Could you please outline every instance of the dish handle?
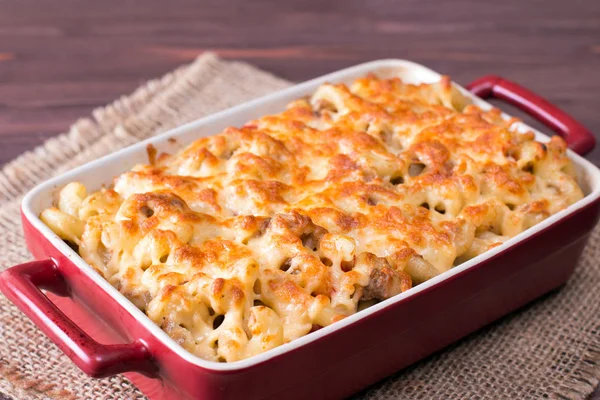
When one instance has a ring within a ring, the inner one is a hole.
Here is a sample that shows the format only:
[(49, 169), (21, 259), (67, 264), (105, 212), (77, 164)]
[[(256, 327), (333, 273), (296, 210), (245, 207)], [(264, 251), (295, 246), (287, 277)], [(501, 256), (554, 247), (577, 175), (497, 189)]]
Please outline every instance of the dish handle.
[(89, 336), (51, 302), (41, 289), (47, 290), (59, 296), (69, 296), (70, 292), (66, 282), (53, 260), (42, 260), (22, 264), (11, 268), (0, 274), (0, 290), (25, 314), (85, 373), (94, 377), (104, 377), (126, 372), (140, 372), (151, 376), (156, 369), (149, 351), (144, 342), (140, 340), (127, 344), (119, 344), (105, 345), (97, 342)]
[(548, 101), (520, 85), (516, 83), (494, 75), (489, 75), (476, 80), (467, 86), (468, 90), (482, 98), (498, 98), (518, 108), (552, 129), (566, 140), (570, 149), (581, 155), (589, 153), (595, 147), (595, 138), (591, 132), (572, 117)]

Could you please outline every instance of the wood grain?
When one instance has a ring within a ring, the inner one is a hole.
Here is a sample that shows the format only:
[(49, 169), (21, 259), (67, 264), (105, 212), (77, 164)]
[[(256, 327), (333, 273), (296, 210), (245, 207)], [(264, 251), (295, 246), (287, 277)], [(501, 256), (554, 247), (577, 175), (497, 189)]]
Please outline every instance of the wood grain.
[[(600, 78), (600, 7), (597, 1), (544, 1), (483, 3), (475, 0), (460, 0), (451, 2), (410, 0), (399, 3), (376, 0), (371, 2), (299, 1), (284, 2), (232, 0), (197, 2), (151, 0), (140, 5), (112, 0), (100, 2), (69, 0), (49, 3), (38, 0), (0, 1), (0, 163), (4, 163), (23, 151), (66, 129), (80, 116), (88, 115), (93, 108), (109, 102), (121, 94), (129, 92), (146, 80), (160, 75), (210, 49), (226, 58), (246, 60), (288, 79), (302, 80), (367, 60), (392, 57), (405, 58), (426, 64), (464, 84), (484, 74), (497, 73), (521, 83), (561, 106), (594, 131), (600, 131)], [(600, 149), (589, 157), (600, 163)]]
[[(451, 76), (459, 83), (465, 84), (485, 74), (495, 73), (520, 83), (560, 106), (594, 132), (600, 131), (600, 0), (549, 0), (486, 2), (467, 0), (343, 1), (276, 1), (257, 0), (172, 1), (148, 0), (143, 2), (108, 0), (101, 1), (64, 0), (52, 2), (38, 0), (0, 1), (0, 165), (58, 133), (65, 131), (79, 117), (89, 115), (92, 109), (130, 92), (146, 80), (161, 75), (207, 50), (215, 51), (225, 58), (245, 60), (285, 78), (300, 81), (358, 63), (381, 58), (403, 58), (422, 63)], [(587, 157), (600, 165), (600, 147)]]

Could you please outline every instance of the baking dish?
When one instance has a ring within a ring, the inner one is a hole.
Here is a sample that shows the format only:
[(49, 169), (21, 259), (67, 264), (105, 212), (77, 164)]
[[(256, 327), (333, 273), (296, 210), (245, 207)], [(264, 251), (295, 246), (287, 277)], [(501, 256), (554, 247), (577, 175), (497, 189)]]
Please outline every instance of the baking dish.
[[(60, 347), (85, 372), (98, 378), (124, 372), (151, 399), (214, 398), (339, 398), (350, 394), (416, 361), (564, 283), (571, 273), (600, 212), (600, 170), (578, 155), (592, 150), (594, 137), (573, 119), (549, 103), (514, 83), (492, 76), (480, 79), (469, 86), (473, 94), (459, 87), (475, 103), (486, 109), (491, 106), (475, 96), (498, 97), (526, 111), (564, 136), (572, 150), (568, 153), (577, 166), (580, 183), (586, 194), (582, 200), (499, 246), (410, 290), (302, 338), (246, 360), (226, 364), (207, 361), (188, 353), (91, 268), (67, 245), (38, 219), (39, 212), (50, 205), (57, 188), (77, 179), (92, 190), (110, 182), (114, 176), (138, 163), (147, 161), (146, 146), (151, 143), (159, 150), (170, 152), (200, 136), (212, 134), (263, 115), (280, 111), (291, 100), (311, 93), (323, 82), (347, 82), (371, 72), (385, 76), (394, 75), (410, 82), (435, 82), (440, 75), (418, 64), (400, 60), (381, 60), (352, 67), (293, 87), (193, 122), (110, 155), (43, 183), (26, 195), (22, 205), (22, 217), (27, 244), (37, 261), (11, 268), (0, 275), (0, 289)], [(548, 140), (543, 134), (536, 132), (540, 140)], [(521, 123), (519, 129), (532, 129)]]

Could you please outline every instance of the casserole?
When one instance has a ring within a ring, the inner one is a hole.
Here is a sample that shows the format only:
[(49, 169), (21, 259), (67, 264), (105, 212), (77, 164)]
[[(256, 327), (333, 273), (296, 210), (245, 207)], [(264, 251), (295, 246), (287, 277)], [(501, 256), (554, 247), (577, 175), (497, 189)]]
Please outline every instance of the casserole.
[(509, 129), (514, 120), (502, 120), (499, 109), (484, 112), (472, 105), (443, 77), (439, 83), (414, 85), (370, 75), (356, 80), (351, 84), (322, 84), (309, 99), (299, 99), (287, 105), (282, 113), (265, 116), (214, 135), (199, 138), (172, 155), (149, 148), (149, 160), (115, 177), (113, 185), (90, 193), (83, 184), (74, 181), (59, 189), (54, 206), (41, 212), (40, 219), (80, 254), (83, 259), (189, 352), (210, 361), (235, 362), (286, 343), (343, 319), (374, 302), (385, 300), (482, 253), (583, 198), (565, 140), (556, 135), (547, 143), (536, 142), (533, 132), (522, 133)]
[[(76, 179), (93, 188), (145, 158), (145, 142), (47, 182), (32, 191), (23, 202), (23, 218), (29, 246), (38, 259), (53, 257), (53, 262), (46, 261), (22, 266), (3, 274), (2, 286), (6, 294), (23, 308), (88, 374), (103, 375), (130, 370), (144, 373), (150, 378), (160, 378), (165, 385), (160, 386), (147, 378), (137, 375), (130, 377), (146, 392), (159, 398), (233, 397), (242, 393), (247, 397), (341, 396), (352, 392), (437, 349), (563, 282), (573, 268), (586, 236), (597, 218), (598, 171), (582, 159), (571, 155), (580, 170), (581, 184), (587, 195), (584, 199), (503, 245), (424, 284), (327, 328), (249, 360), (224, 365), (204, 362), (184, 352), (88, 267), (37, 219), (38, 213), (50, 204), (54, 188)], [(371, 71), (379, 73), (396, 73), (406, 80), (431, 81), (440, 79), (436, 73), (411, 63), (399, 61), (383, 61), (363, 65), (312, 81), (191, 124), (151, 140), (158, 149), (169, 147), (168, 137), (176, 136), (180, 142), (188, 142), (192, 137), (217, 131), (228, 125), (238, 125), (253, 117), (279, 110), (282, 104), (311, 91), (324, 80), (333, 81), (348, 80)], [(540, 114), (548, 122), (567, 124), (560, 127), (573, 147), (582, 152), (590, 148), (590, 136), (565, 116), (521, 90), (515, 93), (528, 96), (526, 106)], [(69, 303), (69, 315), (91, 333), (97, 327), (100, 340), (129, 341), (126, 345), (103, 346), (93, 342), (46, 301), (35, 285), (55, 290), (60, 294), (69, 294), (77, 302), (61, 301), (60, 307)], [(511, 86), (493, 77), (474, 87), (503, 97)], [(98, 322), (98, 318), (114, 328), (115, 332), (106, 331)], [(83, 304), (100, 317), (88, 319)], [(533, 246), (542, 242), (556, 244), (542, 248)], [(104, 172), (100, 180), (97, 173), (100, 168)], [(356, 363), (370, 367), (356, 369)]]

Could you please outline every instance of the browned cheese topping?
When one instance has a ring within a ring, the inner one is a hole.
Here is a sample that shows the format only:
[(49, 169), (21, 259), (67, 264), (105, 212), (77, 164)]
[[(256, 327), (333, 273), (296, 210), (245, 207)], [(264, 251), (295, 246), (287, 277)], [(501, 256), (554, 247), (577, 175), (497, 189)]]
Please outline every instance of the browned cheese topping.
[(394, 296), (500, 244), (583, 197), (575, 178), (574, 166), (565, 154), (567, 144), (557, 136), (545, 144), (535, 141), (533, 133), (517, 133), (497, 110), (485, 112), (468, 102), (446, 77), (436, 84), (408, 85), (399, 80), (366, 76), (348, 86), (324, 84), (310, 98), (293, 101), (284, 112), (254, 120), (239, 128), (229, 128), (214, 136), (201, 138), (174, 155), (159, 154), (151, 147), (152, 163), (137, 166), (117, 177), (112, 188), (89, 193), (80, 182), (63, 187), (56, 205), (40, 214), (43, 221), (62, 238), (75, 244), (82, 257), (183, 347), (206, 360), (231, 362), (253, 356), (333, 323), (377, 301)]

